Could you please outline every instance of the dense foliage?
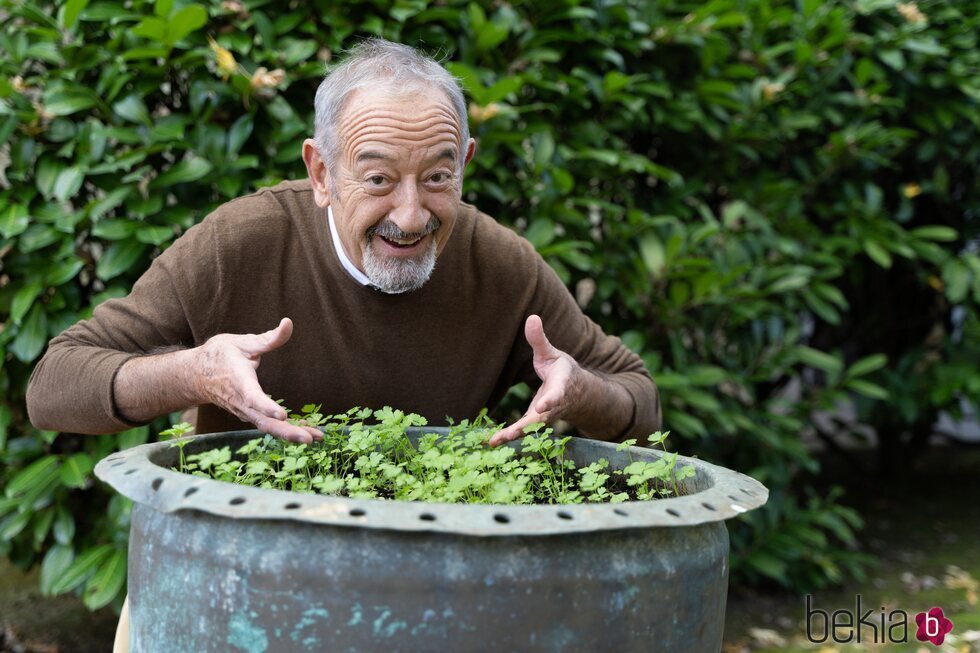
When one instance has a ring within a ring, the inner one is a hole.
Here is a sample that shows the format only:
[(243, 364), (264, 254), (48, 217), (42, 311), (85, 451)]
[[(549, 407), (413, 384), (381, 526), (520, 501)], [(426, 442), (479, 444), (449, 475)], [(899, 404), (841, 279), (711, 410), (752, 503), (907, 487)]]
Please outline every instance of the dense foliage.
[(585, 311), (641, 354), (664, 394), (665, 426), (680, 436), (675, 446), (751, 474), (773, 489), (769, 506), (733, 524), (733, 570), (742, 581), (765, 577), (796, 587), (816, 587), (862, 571), (855, 532), (861, 520), (832, 494), (803, 496), (799, 480), (819, 467), (800, 437), (812, 431), (811, 413), (851, 397), (878, 432), (884, 453), (903, 461), (942, 411), (977, 404), (980, 282), (977, 230), (980, 154), (980, 6), (943, 0), (898, 4), (888, 0), (741, 1), (549, 0), (530, 3), (404, 0), (292, 3), (269, 0), (135, 0), (0, 0), (0, 344), (4, 361), (0, 379), (0, 552), (24, 567), (39, 563), (45, 592), (81, 590), (92, 608), (114, 600), (123, 584), (128, 506), (92, 480), (92, 463), (113, 450), (147, 440), (150, 428), (102, 438), (40, 432), (28, 425), (22, 397), (30, 371), (49, 339), (107, 298), (123, 295), (153, 256), (219, 203), (261, 185), (304, 175), (299, 144), (311, 132), (313, 95), (326, 61), (359, 36), (376, 34), (443, 53), (467, 88), (478, 152), (466, 179), (465, 198), (527, 236), (567, 282)]
[[(357, 498), (444, 503), (537, 504), (617, 503), (665, 498), (682, 494), (680, 482), (696, 473), (692, 465), (677, 467), (678, 453), (667, 453), (664, 443), (668, 433), (659, 432), (649, 435), (647, 445), (664, 447), (664, 454), (655, 461), (632, 460), (631, 448), (638, 442), (633, 438), (616, 445), (616, 451), (625, 451), (629, 464), (613, 469), (604, 457), (580, 468), (565, 453), (570, 436), (552, 437), (553, 429), (539, 422), (525, 428), (526, 435), (512, 446), (488, 447), (488, 439), (503, 426), (489, 419), (486, 412), (448, 427), (448, 433), (423, 432), (414, 443), (407, 431), (428, 426), (423, 417), (387, 407), (376, 410), (355, 407), (340, 415), (322, 415), (321, 406), (307, 404), (300, 413), (290, 415), (290, 422), (319, 428), (324, 436), (322, 441), (308, 445), (287, 443), (269, 435), (251, 440), (234, 451), (227, 446), (184, 456), (184, 446), (192, 440), (184, 438), (172, 443), (181, 450), (175, 471), (232, 483), (285, 491)], [(190, 424), (181, 422), (160, 435), (181, 435)]]

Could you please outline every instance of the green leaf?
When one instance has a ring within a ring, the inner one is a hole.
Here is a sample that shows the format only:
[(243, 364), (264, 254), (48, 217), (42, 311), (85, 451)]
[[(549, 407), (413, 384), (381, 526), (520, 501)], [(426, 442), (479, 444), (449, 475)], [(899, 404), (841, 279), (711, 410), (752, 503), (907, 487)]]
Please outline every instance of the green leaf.
[(53, 195), (59, 201), (65, 201), (76, 194), (81, 187), (85, 177), (83, 170), (75, 165), (61, 170), (56, 178), (53, 189)]
[(0, 542), (10, 541), (18, 535), (25, 529), (31, 518), (33, 513), (28, 510), (21, 512), (16, 512), (3, 519), (0, 523)]
[(56, 544), (50, 548), (45, 556), (41, 565), (40, 578), (40, 590), (43, 596), (50, 596), (52, 593), (52, 588), (57, 580), (66, 572), (74, 560), (74, 551), (71, 546), (64, 544)]
[(227, 138), (226, 153), (229, 157), (236, 155), (252, 133), (254, 122), (251, 114), (244, 114), (237, 119), (229, 129)]
[(48, 340), (47, 329), (47, 315), (40, 304), (35, 304), (28, 315), (27, 319), (21, 324), (17, 335), (13, 342), (8, 349), (19, 360), (24, 363), (33, 363), (43, 349)]
[(45, 277), (45, 282), (48, 286), (57, 287), (62, 285), (73, 279), (84, 266), (84, 262), (78, 258), (73, 256), (68, 259), (53, 265), (49, 269)]
[(16, 324), (20, 324), (23, 317), (31, 307), (37, 297), (44, 289), (44, 284), (38, 280), (25, 285), (15, 294), (11, 304), (10, 313), (10, 319)]
[(642, 237), (639, 244), (641, 256), (649, 272), (655, 277), (660, 277), (663, 273), (666, 260), (664, 245), (657, 235), (653, 233), (649, 233)]
[(208, 174), (212, 169), (211, 163), (204, 159), (196, 156), (191, 156), (179, 162), (151, 182), (150, 187), (155, 188), (166, 187), (181, 183), (186, 183), (198, 180)]
[(79, 453), (71, 456), (66, 459), (63, 464), (60, 471), (62, 483), (66, 486), (72, 488), (81, 488), (85, 487), (88, 478), (94, 467), (94, 463), (89, 455), (84, 453)]
[(53, 456), (45, 456), (35, 461), (27, 467), (15, 474), (5, 488), (5, 496), (12, 497), (23, 494), (33, 487), (46, 484), (49, 478), (58, 474), (59, 462), (58, 458)]
[(865, 241), (863, 246), (865, 251), (871, 259), (884, 268), (890, 268), (892, 264), (892, 257), (883, 247), (876, 242), (872, 241)]
[(116, 242), (108, 248), (99, 260), (96, 267), (96, 276), (103, 281), (109, 280), (127, 271), (137, 262), (147, 249), (147, 245), (134, 239), (130, 239)]
[(158, 17), (146, 17), (132, 29), (132, 34), (144, 38), (158, 42), (164, 43), (167, 37), (167, 25), (166, 21)]
[(760, 552), (748, 556), (745, 560), (745, 564), (763, 575), (778, 581), (782, 582), (786, 581), (787, 566), (786, 562), (766, 553)]
[(96, 610), (103, 607), (112, 601), (119, 593), (126, 579), (127, 567), (127, 561), (126, 550), (116, 549), (107, 559), (102, 562), (98, 570), (87, 583), (83, 596), (83, 602), (89, 610)]
[(172, 227), (160, 226), (145, 226), (138, 229), (136, 233), (136, 238), (141, 242), (157, 246), (171, 241), (175, 235)]
[(203, 6), (195, 4), (185, 6), (178, 11), (170, 18), (167, 27), (167, 35), (166, 39), (168, 44), (173, 45), (188, 35), (206, 24), (208, 17), (207, 12)]
[(81, 12), (88, 4), (89, 0), (68, 0), (64, 7), (64, 11), (62, 15), (62, 23), (65, 29), (72, 30), (75, 25)]
[(106, 196), (94, 202), (89, 209), (89, 215), (92, 220), (97, 220), (102, 217), (110, 211), (122, 204), (132, 191), (132, 187), (124, 186), (115, 189), (106, 194)]
[(165, 18), (169, 16), (172, 10), (173, 4), (173, 0), (155, 0), (154, 5), (154, 14), (161, 18)]
[(937, 225), (928, 225), (910, 230), (910, 234), (918, 238), (942, 242), (953, 242), (957, 240), (959, 234), (955, 229), (947, 226)]
[(132, 220), (124, 219), (110, 219), (96, 222), (93, 226), (91, 235), (108, 240), (120, 240), (134, 236), (141, 223)]
[(97, 105), (99, 100), (88, 93), (68, 94), (63, 93), (61, 94), (53, 94), (49, 97), (47, 97), (44, 106), (46, 111), (55, 116), (66, 116)]
[(116, 103), (112, 106), (113, 112), (125, 120), (136, 123), (149, 124), (150, 122), (149, 113), (143, 100), (139, 95), (133, 94)]
[(146, 443), (149, 437), (149, 430), (148, 426), (144, 425), (117, 434), (119, 450), (123, 450)]
[(35, 550), (39, 550), (46, 539), (52, 523), (55, 513), (53, 508), (49, 507), (39, 512), (35, 512), (35, 516), (33, 520), (32, 530), (33, 540)]
[(61, 234), (47, 224), (34, 223), (20, 237), (20, 249), (22, 253), (30, 253), (43, 248), (53, 243), (58, 242), (61, 238)]
[(812, 276), (801, 272), (792, 272), (779, 278), (769, 286), (768, 291), (772, 293), (777, 293), (786, 292), (799, 289), (807, 286)]
[(5, 404), (0, 404), (0, 454), (3, 454), (6, 447), (9, 429), (12, 419), (12, 413), (10, 407)]
[(793, 352), (797, 360), (805, 364), (831, 374), (839, 373), (843, 369), (843, 364), (840, 358), (822, 351), (807, 346), (799, 345), (794, 348)]
[(885, 366), (888, 359), (886, 355), (882, 354), (874, 354), (861, 359), (857, 361), (847, 369), (846, 376), (850, 378), (864, 376)]
[(885, 389), (878, 385), (861, 379), (852, 379), (845, 383), (845, 386), (871, 399), (886, 400), (889, 398), (889, 393)]
[(113, 553), (116, 549), (111, 545), (103, 545), (84, 551), (71, 565), (63, 575), (54, 582), (51, 588), (51, 594), (55, 595), (70, 591), (84, 583)]
[(63, 505), (59, 505), (56, 510), (56, 517), (53, 526), (53, 532), (56, 542), (63, 544), (70, 544), (74, 537), (76, 527), (74, 519), (70, 513)]
[(0, 210), (0, 234), (6, 239), (10, 239), (24, 232), (28, 227), (30, 222), (26, 206), (19, 204), (12, 204)]
[(555, 226), (554, 222), (548, 219), (535, 219), (528, 227), (525, 231), (524, 236), (538, 250), (548, 245), (554, 240), (555, 234)]

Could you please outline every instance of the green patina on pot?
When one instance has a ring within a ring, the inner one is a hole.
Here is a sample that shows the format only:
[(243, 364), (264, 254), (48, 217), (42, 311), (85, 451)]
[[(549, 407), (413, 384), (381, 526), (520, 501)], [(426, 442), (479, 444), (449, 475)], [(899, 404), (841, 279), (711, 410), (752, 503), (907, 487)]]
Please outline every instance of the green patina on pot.
[[(723, 520), (764, 504), (769, 492), (751, 478), (699, 460), (679, 457), (678, 464), (694, 464), (697, 473), (683, 482), (684, 496), (655, 501), (606, 504), (496, 506), (365, 500), (291, 493), (236, 485), (173, 472), (178, 451), (165, 442), (137, 447), (108, 457), (97, 465), (96, 474), (134, 502), (129, 559), (131, 651), (415, 651), (497, 650), (552, 651), (595, 650), (717, 652), (721, 647), (727, 591), (729, 541)], [(617, 469), (634, 460), (655, 460), (664, 454), (641, 447), (618, 453), (609, 443), (573, 438), (565, 452), (579, 467), (604, 457)], [(230, 444), (233, 449), (260, 435), (257, 430), (198, 436), (184, 448), (190, 454)]]

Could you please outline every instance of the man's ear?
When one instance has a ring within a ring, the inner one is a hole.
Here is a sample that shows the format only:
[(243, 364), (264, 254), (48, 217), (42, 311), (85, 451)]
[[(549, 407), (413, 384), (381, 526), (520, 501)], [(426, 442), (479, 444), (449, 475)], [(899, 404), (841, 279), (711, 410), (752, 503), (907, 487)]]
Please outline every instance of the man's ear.
[(329, 190), (331, 181), (329, 175), (329, 169), (321, 157), (318, 147), (313, 139), (305, 139), (302, 148), (302, 157), (306, 166), (308, 174), (314, 194), (315, 203), (321, 208), (330, 205), (330, 195)]
[(467, 144), (463, 167), (464, 170), (473, 157), (476, 151), (476, 139), (470, 138)]

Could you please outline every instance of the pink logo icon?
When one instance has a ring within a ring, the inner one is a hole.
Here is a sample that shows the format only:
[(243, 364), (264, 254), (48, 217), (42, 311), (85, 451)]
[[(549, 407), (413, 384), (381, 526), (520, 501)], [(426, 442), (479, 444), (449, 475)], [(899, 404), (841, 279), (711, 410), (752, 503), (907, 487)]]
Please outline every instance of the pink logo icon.
[(953, 630), (953, 625), (951, 621), (945, 617), (942, 608), (938, 607), (933, 607), (927, 612), (918, 613), (915, 617), (915, 621), (917, 625), (916, 639), (923, 642), (928, 641), (937, 646), (943, 644), (946, 634)]

